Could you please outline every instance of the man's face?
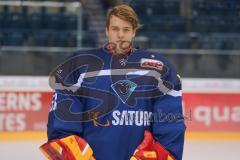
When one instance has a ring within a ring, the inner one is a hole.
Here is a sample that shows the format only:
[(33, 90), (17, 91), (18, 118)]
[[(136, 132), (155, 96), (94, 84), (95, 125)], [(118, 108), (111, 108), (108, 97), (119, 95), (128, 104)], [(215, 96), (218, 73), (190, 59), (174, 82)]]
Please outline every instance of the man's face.
[[(113, 43), (117, 45), (116, 52), (118, 53), (122, 53), (123, 51), (122, 47), (120, 47), (120, 45), (121, 43), (127, 45), (129, 45), (132, 40), (135, 36), (136, 30), (132, 27), (131, 23), (130, 23), (119, 18), (115, 16), (111, 16), (109, 26), (109, 28), (106, 28), (106, 34), (110, 43)], [(130, 42), (128, 43), (122, 43), (124, 42)], [(126, 47), (125, 45), (124, 47)]]

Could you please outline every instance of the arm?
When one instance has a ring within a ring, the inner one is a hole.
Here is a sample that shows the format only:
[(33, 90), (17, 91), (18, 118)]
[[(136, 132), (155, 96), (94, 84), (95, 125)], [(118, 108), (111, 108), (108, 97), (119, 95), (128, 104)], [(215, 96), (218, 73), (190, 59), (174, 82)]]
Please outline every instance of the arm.
[(155, 98), (153, 105), (153, 117), (152, 134), (148, 131), (144, 133), (144, 139), (135, 151), (133, 156), (131, 160), (180, 160), (182, 159), (184, 140), (185, 127), (184, 122), (182, 110), (181, 84), (180, 79), (177, 75), (173, 67), (169, 67), (167, 74), (161, 79), (171, 84), (174, 87), (164, 95), (160, 97)]
[[(54, 90), (55, 88), (55, 93), (54, 93), (48, 118), (47, 130), (48, 140), (51, 140), (65, 137), (73, 134), (76, 135), (81, 136), (82, 130), (82, 122), (78, 121), (65, 120), (71, 118), (64, 110), (64, 106), (66, 108), (68, 104), (66, 103), (63, 104), (62, 102), (67, 101), (71, 101), (71, 106), (69, 106), (69, 111), (74, 112), (82, 112), (83, 110), (83, 106), (82, 99), (77, 94), (72, 92), (67, 89), (66, 88), (73, 85), (78, 83), (78, 79), (80, 74), (81, 74), (82, 70), (75, 68), (79, 68), (78, 67), (76, 63), (76, 59), (79, 57), (74, 58), (75, 53), (73, 55), (69, 57), (52, 72), (50, 76), (50, 85)], [(59, 88), (55, 86), (59, 86), (60, 85), (64, 87), (60, 89)], [(58, 115), (59, 111), (61, 116)]]
[(174, 156), (176, 160), (180, 160), (182, 159), (184, 140), (185, 127), (183, 115), (182, 110), (182, 106), (181, 83), (180, 78), (176, 73), (173, 67), (168, 67), (170, 68), (165, 78), (163, 79), (169, 82), (174, 86), (172, 90), (171, 90), (165, 95), (161, 97), (157, 98), (154, 104), (154, 113), (157, 113), (158, 116), (157, 121), (154, 121), (153, 126), (153, 130), (152, 132), (154, 136), (156, 141), (157, 141), (161, 144)]
[[(84, 106), (81, 97), (71, 91), (67, 90), (69, 89), (64, 90), (64, 87), (62, 90), (56, 89), (54, 94), (50, 111), (48, 117), (47, 132), (48, 138), (48, 142), (40, 146), (40, 149), (47, 158), (51, 160), (61, 159), (76, 160), (94, 160), (93, 153), (92, 149), (87, 142), (81, 137), (83, 129), (82, 128), (82, 122), (73, 117), (79, 116), (74, 113), (83, 112)], [(62, 79), (58, 79), (58, 78), (55, 74), (51, 76), (53, 76), (57, 79), (57, 83), (51, 83), (54, 84), (61, 84), (65, 86), (65, 82), (69, 86), (76, 84), (79, 76), (79, 70), (76, 70), (76, 72), (71, 72), (71, 66), (66, 66), (65, 68), (67, 71), (60, 69), (62, 71), (58, 73), (64, 73), (68, 75), (60, 76), (58, 77), (63, 77)], [(68, 73), (73, 73), (69, 77)]]

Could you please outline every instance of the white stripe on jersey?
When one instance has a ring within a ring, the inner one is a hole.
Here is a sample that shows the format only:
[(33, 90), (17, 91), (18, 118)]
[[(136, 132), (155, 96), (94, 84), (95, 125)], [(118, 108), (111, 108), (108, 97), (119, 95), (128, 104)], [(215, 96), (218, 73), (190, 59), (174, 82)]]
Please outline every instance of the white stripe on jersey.
[(182, 90), (176, 91), (177, 90), (172, 90), (170, 91), (166, 94), (174, 97), (178, 97), (182, 96)]
[(52, 111), (56, 109), (57, 105), (57, 93), (55, 92), (53, 96), (53, 99), (51, 105), (50, 111)]
[(134, 69), (108, 69), (104, 70), (90, 72), (87, 72), (80, 74), (79, 78), (77, 83), (72, 85), (72, 86), (67, 87), (57, 83), (55, 85), (56, 89), (64, 90), (63, 89), (71, 90), (74, 92), (81, 87), (81, 86), (83, 82), (84, 78), (88, 78), (104, 76), (117, 75), (131, 75), (148, 76), (153, 77), (158, 80), (158, 86), (159, 90), (165, 94), (167, 94), (175, 97), (180, 96), (181, 96), (181, 91), (170, 90), (164, 85), (162, 80), (161, 78), (161, 74), (158, 72), (154, 70)]

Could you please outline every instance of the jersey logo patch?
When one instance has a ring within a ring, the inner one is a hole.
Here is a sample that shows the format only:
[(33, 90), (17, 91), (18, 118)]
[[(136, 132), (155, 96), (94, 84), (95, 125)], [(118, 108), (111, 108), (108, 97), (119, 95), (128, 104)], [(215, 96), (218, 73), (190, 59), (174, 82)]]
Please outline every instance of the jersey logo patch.
[(127, 100), (136, 88), (137, 87), (137, 83), (136, 85), (135, 83), (130, 81), (131, 80), (121, 80), (111, 85), (111, 86), (115, 93), (116, 93), (123, 103), (126, 103)]
[(141, 62), (141, 67), (146, 67), (153, 68), (158, 70), (162, 70), (163, 69), (163, 65), (164, 65), (162, 61), (156, 60), (154, 59), (142, 58), (140, 64)]

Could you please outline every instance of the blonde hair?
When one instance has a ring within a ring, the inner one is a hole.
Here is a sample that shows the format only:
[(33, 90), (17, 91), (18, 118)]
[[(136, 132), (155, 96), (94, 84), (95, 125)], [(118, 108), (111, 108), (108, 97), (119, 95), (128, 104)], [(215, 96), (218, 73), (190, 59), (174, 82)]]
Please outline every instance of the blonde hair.
[(126, 4), (120, 4), (122, 5), (118, 5), (109, 10), (107, 14), (106, 25), (107, 29), (108, 29), (110, 24), (110, 20), (111, 16), (115, 16), (123, 20), (128, 22), (132, 25), (133, 29), (138, 29), (140, 26), (139, 20), (137, 15), (135, 11), (134, 12), (133, 8)]

